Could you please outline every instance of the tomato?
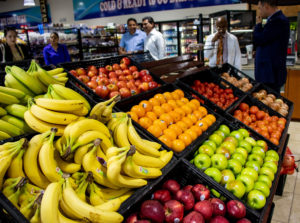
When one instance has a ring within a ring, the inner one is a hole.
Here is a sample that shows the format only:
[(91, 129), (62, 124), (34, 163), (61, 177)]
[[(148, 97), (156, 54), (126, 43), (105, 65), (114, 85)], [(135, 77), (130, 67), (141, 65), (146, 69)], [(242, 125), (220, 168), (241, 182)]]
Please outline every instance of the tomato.
[(119, 64), (113, 64), (112, 68), (115, 72), (116, 71), (121, 69)]
[(149, 82), (153, 81), (153, 79), (151, 75), (147, 74), (148, 75), (144, 75), (141, 80), (143, 81), (141, 82)]
[(95, 93), (102, 98), (106, 98), (107, 97), (109, 93), (109, 89), (104, 85), (99, 85), (101, 86), (97, 86), (95, 89)]
[(121, 88), (119, 91), (122, 98), (126, 98), (131, 96), (131, 92), (128, 88), (124, 87), (125, 88)]
[(239, 106), (239, 109), (242, 111), (248, 111), (249, 109), (249, 105), (245, 103), (241, 103)]
[(89, 81), (87, 84), (87, 86), (91, 88), (91, 89), (95, 89), (98, 85), (96, 81)]
[(140, 76), (142, 77), (148, 74), (150, 74), (148, 70), (145, 69), (140, 71)]
[(150, 83), (149, 81), (149, 88), (150, 90), (158, 87), (158, 85), (155, 81), (151, 81)]
[(127, 57), (125, 57), (121, 59), (120, 64), (126, 64), (127, 66), (130, 65), (130, 61), (131, 62), (129, 58)]
[(129, 69), (132, 73), (133, 72), (138, 71), (137, 67), (135, 66), (130, 66)]

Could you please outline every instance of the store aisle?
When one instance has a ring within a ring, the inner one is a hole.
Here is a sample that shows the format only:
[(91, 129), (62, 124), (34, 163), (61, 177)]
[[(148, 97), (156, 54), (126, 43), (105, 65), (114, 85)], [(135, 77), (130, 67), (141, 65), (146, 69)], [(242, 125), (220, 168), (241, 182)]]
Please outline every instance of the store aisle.
[[(293, 175), (288, 175), (283, 194), (282, 196), (275, 196), (273, 201), (275, 202), (275, 208), (272, 220), (272, 223), (300, 223), (300, 173), (295, 172)], [(300, 160), (300, 122), (291, 122), (288, 131), (290, 135), (290, 139), (288, 145), (291, 150), (295, 156), (295, 160)]]

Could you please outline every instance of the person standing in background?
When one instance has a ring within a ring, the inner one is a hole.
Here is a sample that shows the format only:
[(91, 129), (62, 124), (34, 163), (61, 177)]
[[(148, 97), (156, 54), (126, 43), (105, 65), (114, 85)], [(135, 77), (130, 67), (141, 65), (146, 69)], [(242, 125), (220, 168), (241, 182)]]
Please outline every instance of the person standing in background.
[[(280, 89), (286, 81), (287, 74), (286, 65), (287, 50), (290, 33), (289, 21), (284, 15), (281, 10), (278, 10), (277, 5), (277, 0), (260, 0), (258, 4), (259, 15), (256, 20), (257, 24), (254, 30), (254, 44), (256, 48), (255, 65), (255, 79), (259, 82), (265, 83), (265, 84), (273, 89), (280, 94)], [(262, 22), (262, 18), (267, 18), (267, 22), (263, 27)]]
[(69, 62), (71, 61), (70, 56), (67, 49), (66, 45), (57, 43), (59, 42), (59, 37), (58, 33), (54, 32), (52, 32), (50, 36), (50, 44), (49, 44), (45, 47), (44, 48), (43, 52), (44, 58), (46, 65), (50, 65), (52, 64), (56, 66), (57, 64), (65, 62)]
[(163, 36), (162, 33), (161, 33), (155, 29), (155, 24), (153, 18), (149, 16), (150, 17), (145, 17), (142, 19), (142, 23), (144, 31), (146, 32), (147, 36), (145, 40), (144, 47), (144, 51), (149, 51), (151, 55), (155, 60), (159, 60), (164, 58), (165, 56), (165, 41)]
[(17, 44), (16, 42), (17, 38), (17, 34), (18, 34), (15, 28), (11, 27), (6, 27), (4, 30), (4, 35), (6, 42), (1, 44), (0, 45), (0, 62), (4, 62), (21, 61), (26, 59), (30, 59), (30, 56), (27, 47), (23, 44)]
[(132, 18), (130, 18), (127, 20), (127, 24), (128, 32), (125, 33), (122, 37), (121, 42), (120, 40), (119, 54), (129, 54), (134, 52), (143, 51), (144, 49), (144, 41), (146, 37), (146, 33), (138, 29), (137, 28), (137, 23), (136, 19)]
[(225, 17), (219, 17), (216, 22), (216, 26), (217, 32), (208, 36), (204, 46), (204, 57), (209, 59), (209, 66), (214, 67), (219, 66), (225, 63), (229, 63), (238, 69), (241, 69), (241, 54), (239, 44), (237, 39), (234, 35), (227, 32), (228, 23)]

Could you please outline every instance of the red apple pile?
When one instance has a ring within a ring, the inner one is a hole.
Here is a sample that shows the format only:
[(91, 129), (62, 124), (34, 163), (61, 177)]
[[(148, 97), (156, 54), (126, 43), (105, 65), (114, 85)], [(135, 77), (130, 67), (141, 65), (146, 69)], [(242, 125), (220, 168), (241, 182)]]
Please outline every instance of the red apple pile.
[(110, 98), (120, 94), (121, 98), (126, 98), (136, 94), (156, 88), (159, 85), (153, 79), (148, 70), (143, 70), (139, 71), (136, 66), (130, 66), (130, 59), (126, 57), (121, 59), (120, 64), (107, 65), (104, 67), (97, 68), (96, 66), (92, 65), (86, 69), (82, 68), (77, 68), (76, 70), (72, 70), (69, 72), (89, 87), (99, 96), (104, 99)]
[(267, 112), (260, 110), (257, 106), (253, 106), (249, 107), (249, 105), (245, 103), (241, 103), (238, 109), (234, 111), (234, 117), (250, 127), (257, 132), (269, 140), (276, 145), (280, 144), (279, 143), (280, 138), (285, 127), (286, 121), (286, 119), (281, 117), (275, 116), (270, 116)]
[(192, 87), (194, 90), (198, 92), (202, 95), (207, 98), (212, 102), (223, 109), (225, 109), (229, 107), (232, 103), (238, 99), (238, 97), (234, 96), (232, 89), (228, 88), (224, 89), (220, 88), (220, 86), (214, 83), (210, 83), (206, 82), (203, 83), (198, 80), (195, 80)]
[(170, 223), (177, 223), (181, 222), (186, 223), (203, 223), (207, 222), (212, 223), (228, 223), (233, 221), (240, 223), (251, 223), (251, 221), (245, 218), (246, 214), (246, 209), (243, 203), (233, 199), (225, 204), (220, 198), (210, 198), (210, 190), (202, 184), (188, 185), (182, 188), (178, 182), (172, 179), (165, 182), (160, 190), (155, 191), (152, 197), (154, 199), (144, 201), (141, 206), (139, 213), (133, 213), (126, 219), (126, 223), (144, 223), (149, 222), (161, 223), (165, 222)]

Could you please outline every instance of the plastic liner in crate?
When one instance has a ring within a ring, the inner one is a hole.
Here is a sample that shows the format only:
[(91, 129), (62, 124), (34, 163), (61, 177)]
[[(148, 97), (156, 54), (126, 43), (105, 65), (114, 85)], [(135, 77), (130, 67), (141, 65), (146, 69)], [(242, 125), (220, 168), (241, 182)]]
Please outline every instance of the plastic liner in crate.
[[(271, 116), (276, 116), (279, 118), (285, 118), (280, 114), (272, 109), (261, 102), (255, 99), (254, 99), (249, 95), (240, 102), (242, 103), (247, 103), (249, 106), (250, 107), (253, 105), (257, 106), (260, 110), (262, 110), (266, 112)], [(252, 128), (246, 125), (242, 122), (237, 119), (233, 116), (234, 111), (238, 108), (239, 104), (238, 104), (229, 111), (228, 112), (225, 118), (233, 122), (242, 124), (243, 125), (248, 127), (246, 128), (250, 128), (253, 130)], [(286, 120), (285, 128), (284, 129), (279, 140), (279, 144), (278, 145), (272, 144), (275, 146), (282, 148), (287, 136), (288, 127), (289, 127), (290, 120)], [(271, 143), (272, 143), (270, 140), (264, 137), (261, 134), (257, 133), (267, 141)]]
[(129, 57), (137, 63), (141, 63), (146, 62), (154, 61), (154, 59), (149, 52), (145, 52), (141, 53), (138, 53), (127, 55)]
[[(86, 68), (91, 65), (93, 65), (97, 67), (104, 67), (107, 65), (111, 65), (115, 63), (119, 64), (121, 59), (127, 56), (125, 55), (121, 55), (123, 56), (117, 56), (105, 58), (103, 58), (95, 60), (88, 60), (75, 62), (71, 62), (59, 64), (59, 65), (69, 72), (70, 70), (75, 69), (82, 67), (82, 68)], [(99, 96), (90, 88), (81, 81), (69, 73), (68, 76), (71, 80), (79, 86), (83, 88), (94, 100), (99, 101), (103, 101), (104, 99)], [(151, 73), (150, 74), (155, 82), (162, 85), (166, 83), (165, 82), (156, 76)], [(138, 70), (142, 70), (143, 68), (138, 63), (133, 60), (131, 60), (131, 65), (137, 66)], [(143, 92), (139, 94), (144, 94), (144, 92)], [(136, 96), (132, 96), (130, 97), (134, 97)]]
[(5, 71), (5, 67), (8, 66), (12, 66), (14, 65), (24, 69), (27, 69), (29, 66), (31, 62), (31, 59), (27, 60), (17, 61), (2, 63), (0, 63), (0, 71)]
[[(153, 91), (145, 92), (147, 94), (141, 95), (137, 95), (137, 97), (124, 99), (124, 100), (117, 103), (116, 106), (119, 110), (126, 112), (130, 111), (131, 107), (138, 104), (143, 100), (147, 100), (154, 96), (155, 94), (167, 92), (167, 91), (171, 92), (177, 89), (179, 89), (177, 85), (172, 84), (168, 84), (163, 86), (162, 86), (155, 89)], [(208, 113), (209, 114), (213, 114), (216, 118), (216, 122), (211, 125), (205, 132), (196, 139), (181, 152), (174, 152), (174, 153), (177, 157), (181, 157), (185, 155), (192, 148), (198, 145), (200, 139), (202, 138), (211, 131), (212, 126), (216, 124), (221, 118), (220, 116), (211, 109), (205, 105), (201, 105), (203, 106), (207, 109)], [(152, 140), (161, 143), (168, 150), (173, 150), (170, 148), (149, 132), (145, 129), (139, 124), (133, 120), (133, 124), (146, 134)], [(187, 97), (190, 101), (192, 99), (192, 95), (191, 97), (187, 92), (184, 92), (186, 99)]]
[[(158, 179), (156, 181), (151, 187), (137, 198), (136, 201), (126, 208), (121, 214), (123, 214), (125, 220), (131, 214), (136, 212), (140, 212), (140, 208), (143, 202), (152, 198), (153, 193), (157, 190), (161, 189), (164, 182), (170, 179), (174, 179), (180, 184), (182, 188), (187, 185), (203, 184), (203, 185), (207, 186), (211, 189), (213, 189), (220, 193), (221, 196), (225, 197), (227, 201), (232, 200), (232, 195), (231, 197), (228, 193), (224, 193), (218, 185), (216, 188), (215, 184), (211, 180), (204, 176), (189, 165), (189, 163), (184, 160), (180, 160), (174, 168)], [(247, 209), (246, 217), (253, 223), (259, 222), (259, 218), (250, 211), (252, 210)], [(230, 222), (237, 222), (233, 219), (230, 219)], [(211, 198), (215, 196), (211, 193)]]
[[(272, 202), (274, 194), (275, 194), (278, 183), (278, 181), (280, 174), (281, 166), (283, 159), (282, 151), (279, 151), (278, 148), (271, 143), (266, 140), (261, 136), (254, 131), (248, 128), (246, 128), (241, 124), (235, 124), (229, 121), (224, 119), (217, 125), (215, 125), (213, 131), (217, 130), (218, 129), (220, 125), (224, 124), (228, 126), (229, 127), (231, 131), (241, 129), (239, 128), (244, 128), (249, 131), (250, 136), (256, 140), (265, 140), (268, 146), (268, 150), (273, 150), (277, 151), (280, 157), (280, 159), (278, 163), (278, 167), (277, 172), (272, 183), (272, 187), (270, 189), (270, 194), (266, 199), (266, 204), (263, 208), (259, 210), (255, 210), (250, 207), (243, 201), (235, 196), (221, 185), (208, 176), (191, 163), (190, 164), (195, 171), (197, 171), (202, 174), (211, 181), (215, 186), (216, 187), (228, 194), (234, 199), (240, 200), (242, 202), (246, 205), (247, 209), (251, 211), (254, 215), (261, 219), (260, 220), (259, 222), (262, 222), (262, 217), (263, 219), (266, 211), (267, 211), (268, 207)], [(198, 148), (194, 148), (184, 159), (185, 161), (189, 163), (189, 161), (193, 159), (194, 155)], [(208, 135), (206, 138), (202, 139), (200, 144), (202, 144), (204, 141), (208, 139)]]
[[(213, 83), (217, 85), (222, 89), (226, 89), (226, 88), (222, 83), (223, 79), (214, 73), (209, 69), (207, 69), (194, 74), (179, 78), (177, 84), (180, 86), (185, 86), (191, 92), (206, 102), (208, 106), (212, 105), (217, 107), (221, 110), (224, 110), (220, 107), (207, 98), (205, 97), (195, 90), (191, 88), (195, 80), (200, 80), (203, 84), (204, 82)], [(244, 92), (235, 87), (230, 87), (230, 89), (232, 89), (234, 97), (235, 96), (239, 98), (235, 101), (225, 109), (225, 111), (227, 111), (245, 97), (246, 95)]]

